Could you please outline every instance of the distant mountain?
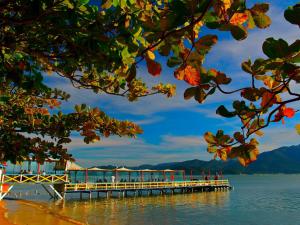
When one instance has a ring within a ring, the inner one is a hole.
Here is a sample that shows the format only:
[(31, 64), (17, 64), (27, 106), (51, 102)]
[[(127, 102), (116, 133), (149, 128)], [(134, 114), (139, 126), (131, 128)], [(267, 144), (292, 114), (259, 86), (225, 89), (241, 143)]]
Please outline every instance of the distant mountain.
[(182, 169), (188, 171), (192, 169), (194, 174), (200, 174), (204, 171), (210, 170), (212, 174), (216, 172), (221, 170), (225, 174), (237, 174), (244, 173), (248, 174), (259, 173), (300, 173), (300, 145), (296, 145), (298, 146), (282, 147), (272, 151), (261, 153), (256, 161), (251, 164), (247, 167), (241, 166), (237, 160), (229, 160), (225, 162), (218, 160), (205, 161), (196, 159), (182, 162), (177, 162), (165, 163), (154, 165), (143, 165), (133, 168), (136, 169)]

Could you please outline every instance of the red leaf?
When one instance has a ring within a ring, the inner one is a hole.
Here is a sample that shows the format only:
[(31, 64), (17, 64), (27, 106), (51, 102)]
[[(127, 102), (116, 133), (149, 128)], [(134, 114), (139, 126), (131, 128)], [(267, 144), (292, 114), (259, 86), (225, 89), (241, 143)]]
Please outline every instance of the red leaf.
[(157, 62), (152, 60), (147, 57), (146, 60), (148, 71), (152, 76), (159, 76), (161, 72), (162, 69), (160, 64)]
[(26, 66), (25, 62), (21, 61), (20, 61), (18, 66), (19, 66), (20, 71), (21, 70), (24, 70)]
[(294, 117), (295, 113), (295, 110), (292, 108), (286, 108), (284, 109), (283, 110), (283, 115), (289, 118), (290, 118)]

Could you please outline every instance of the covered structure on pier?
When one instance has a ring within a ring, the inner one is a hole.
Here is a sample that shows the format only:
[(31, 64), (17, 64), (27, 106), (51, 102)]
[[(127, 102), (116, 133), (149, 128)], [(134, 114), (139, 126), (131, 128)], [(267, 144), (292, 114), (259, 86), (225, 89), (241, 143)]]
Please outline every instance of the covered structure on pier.
[(74, 183), (94, 183), (117, 182), (143, 182), (164, 181), (185, 180), (185, 170), (175, 170), (167, 169), (163, 170), (141, 169), (131, 169), (123, 167), (110, 169), (100, 168), (97, 167), (85, 168), (73, 163), (72, 165), (66, 167), (66, 171), (69, 175), (70, 181)]

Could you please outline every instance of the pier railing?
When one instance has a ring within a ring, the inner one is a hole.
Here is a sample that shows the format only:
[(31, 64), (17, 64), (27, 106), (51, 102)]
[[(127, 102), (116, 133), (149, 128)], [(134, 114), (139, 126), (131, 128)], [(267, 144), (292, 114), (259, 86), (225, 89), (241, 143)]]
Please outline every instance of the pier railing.
[(71, 183), (65, 184), (65, 190), (66, 192), (71, 191), (85, 191), (83, 190), (91, 191), (95, 190), (99, 191), (120, 190), (129, 190), (152, 189), (159, 189), (174, 188), (203, 187), (208, 186), (212, 187), (221, 186), (229, 186), (229, 181), (227, 180), (202, 180), (200, 181), (184, 181), (162, 182), (128, 182), (106, 183)]
[(3, 175), (2, 176), (2, 180), (0, 180), (0, 183), (64, 183), (68, 182), (68, 176), (64, 174), (60, 175), (54, 174), (48, 175), (32, 174), (34, 175), (28, 174), (5, 174)]

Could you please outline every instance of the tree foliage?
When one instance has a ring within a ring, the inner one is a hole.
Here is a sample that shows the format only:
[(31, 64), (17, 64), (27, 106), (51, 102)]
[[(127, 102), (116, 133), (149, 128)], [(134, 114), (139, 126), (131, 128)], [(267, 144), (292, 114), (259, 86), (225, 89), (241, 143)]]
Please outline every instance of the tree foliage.
[[(96, 92), (126, 97), (130, 101), (153, 94), (163, 94), (171, 98), (175, 93), (175, 85), (159, 83), (150, 88), (142, 79), (137, 77), (137, 70), (140, 63), (145, 60), (150, 76), (160, 76), (163, 67), (157, 58), (167, 58), (167, 66), (174, 68), (174, 77), (191, 85), (184, 93), (184, 99), (194, 98), (198, 103), (203, 103), (207, 97), (219, 91), (225, 94), (240, 92), (243, 100), (233, 102), (233, 110), (228, 110), (224, 105), (218, 108), (217, 113), (225, 117), (238, 117), (242, 123), (242, 132), (237, 132), (231, 137), (220, 131), (215, 135), (209, 132), (204, 135), (209, 145), (208, 150), (223, 159), (237, 157), (244, 166), (256, 159), (258, 142), (254, 138), (247, 142), (248, 138), (254, 134), (262, 135), (261, 129), (274, 122), (293, 117), (295, 110), (286, 105), (299, 100), (300, 94), (292, 92), (289, 87), (291, 82), (299, 83), (299, 39), (290, 44), (281, 39), (268, 38), (263, 44), (263, 51), (268, 58), (242, 62), (242, 69), (252, 77), (252, 83), (247, 87), (232, 91), (224, 91), (223, 86), (231, 83), (231, 78), (216, 68), (204, 68), (203, 63), (206, 56), (219, 39), (214, 30), (231, 33), (232, 37), (238, 41), (247, 38), (248, 30), (256, 28), (263, 29), (270, 25), (271, 20), (267, 14), (270, 5), (261, 3), (248, 7), (245, 0), (203, 0), (199, 1), (187, 0), (156, 1), (140, 0), (105, 0), (101, 1), (75, 0), (5, 0), (0, 2), (0, 63), (0, 77), (1, 81), (0, 92), (0, 151), (3, 160), (19, 161), (31, 155), (41, 161), (50, 156), (65, 159), (71, 157), (62, 145), (71, 141), (70, 136), (72, 132), (80, 132), (86, 143), (99, 140), (101, 136), (117, 135), (124, 136), (134, 136), (142, 131), (137, 125), (127, 121), (120, 121), (110, 118), (99, 109), (92, 109), (86, 105), (75, 106), (75, 111), (70, 113), (56, 112), (54, 109), (60, 106), (60, 102), (68, 99), (68, 94), (60, 90), (50, 88), (42, 81), (46, 73), (54, 73), (69, 80), (75, 88), (85, 88)], [(290, 23), (299, 25), (299, 4), (286, 9), (284, 16)], [(202, 35), (200, 31), (204, 27), (211, 29), (211, 34)], [(287, 93), (290, 98), (282, 100), (281, 93)]]

